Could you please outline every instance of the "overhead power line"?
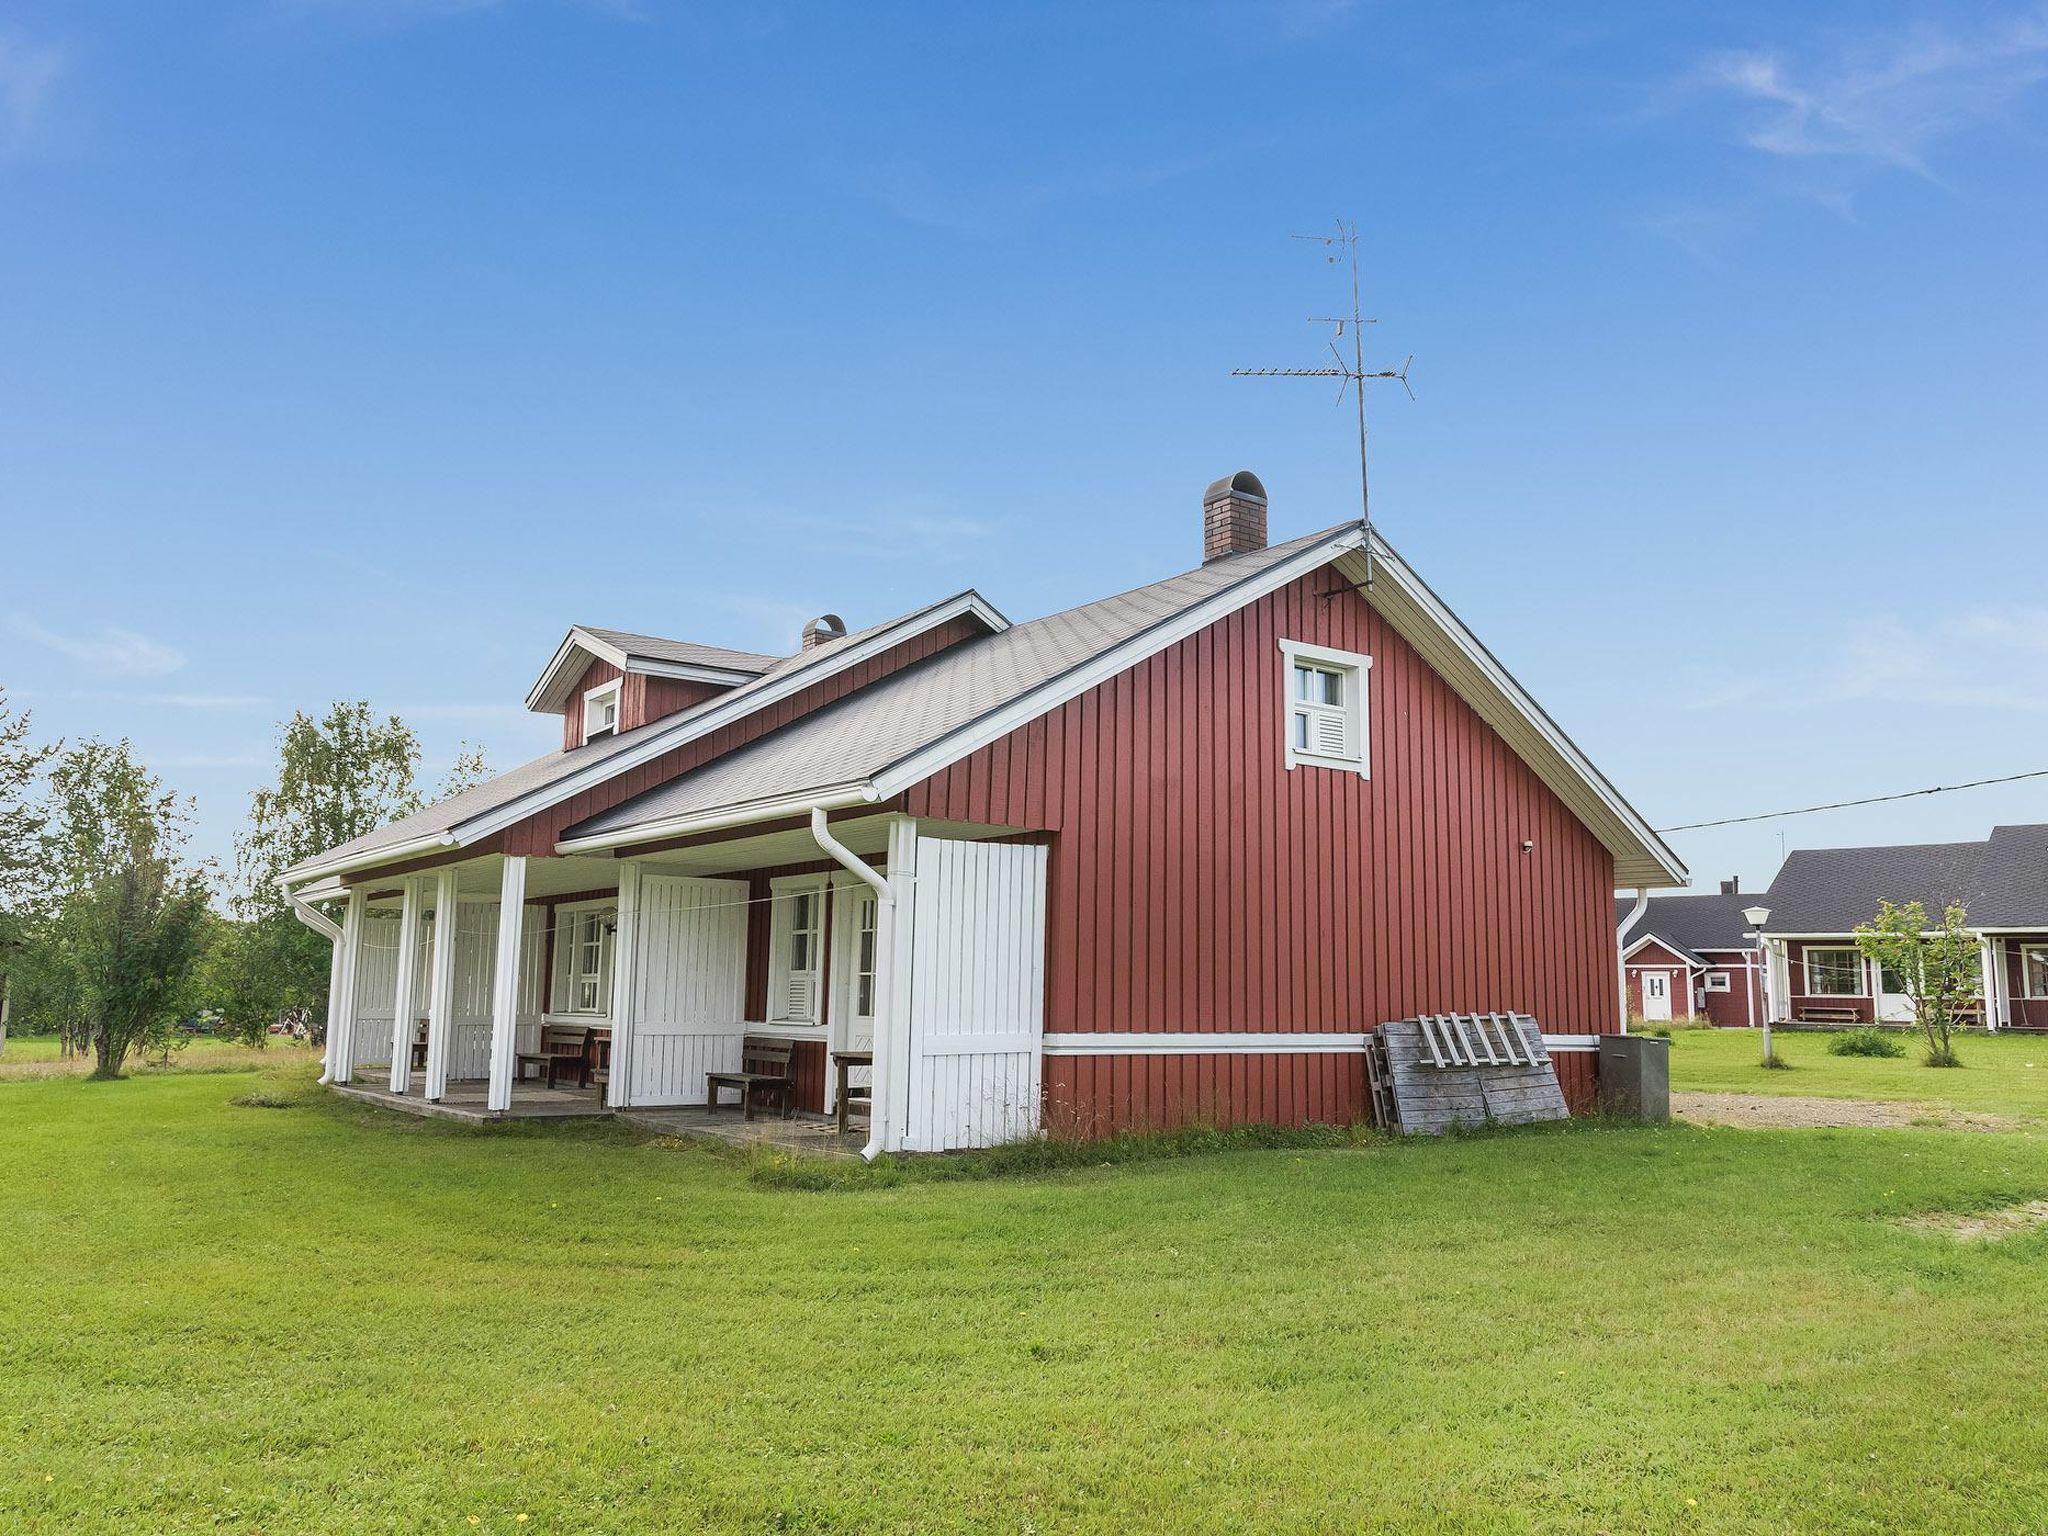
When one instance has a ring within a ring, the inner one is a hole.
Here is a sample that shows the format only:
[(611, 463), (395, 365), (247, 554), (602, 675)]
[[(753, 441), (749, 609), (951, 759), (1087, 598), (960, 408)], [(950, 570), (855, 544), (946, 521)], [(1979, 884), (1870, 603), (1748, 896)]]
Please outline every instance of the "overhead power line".
[(2048, 777), (2048, 768), (1948, 785), (1941, 785), (1915, 790), (1821, 804), (1793, 809), (1684, 824), (1656, 829), (1661, 834), (1755, 822), (1932, 795), (2044, 777)]

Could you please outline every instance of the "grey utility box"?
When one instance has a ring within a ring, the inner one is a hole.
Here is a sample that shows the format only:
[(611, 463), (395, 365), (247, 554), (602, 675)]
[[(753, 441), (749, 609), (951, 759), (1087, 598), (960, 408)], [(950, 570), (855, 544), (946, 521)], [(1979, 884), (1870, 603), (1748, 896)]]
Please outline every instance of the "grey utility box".
[(1670, 1118), (1669, 1071), (1668, 1061), (1670, 1042), (1666, 1038), (1644, 1035), (1600, 1035), (1599, 1040), (1598, 1075), (1598, 1107), (1605, 1114), (1652, 1123), (1665, 1123)]

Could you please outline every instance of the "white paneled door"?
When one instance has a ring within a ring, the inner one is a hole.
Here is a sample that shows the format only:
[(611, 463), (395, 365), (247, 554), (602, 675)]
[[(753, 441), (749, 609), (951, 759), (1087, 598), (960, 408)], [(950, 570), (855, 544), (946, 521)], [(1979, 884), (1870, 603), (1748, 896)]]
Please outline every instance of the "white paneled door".
[(633, 1106), (704, 1103), (706, 1072), (738, 1070), (745, 1031), (744, 982), (748, 888), (745, 882), (648, 874), (643, 877), (637, 918), (638, 950), (632, 970), (634, 999), (628, 1103)]

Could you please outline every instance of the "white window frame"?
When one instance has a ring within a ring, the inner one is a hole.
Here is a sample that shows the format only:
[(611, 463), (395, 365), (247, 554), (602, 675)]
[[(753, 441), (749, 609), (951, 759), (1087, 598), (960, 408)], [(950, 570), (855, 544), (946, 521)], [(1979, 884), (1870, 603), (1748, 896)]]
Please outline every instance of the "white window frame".
[(2048, 954), (2048, 943), (2023, 943), (2019, 946), (2020, 954), (2020, 971), (2021, 997), (2026, 1000), (2037, 1000), (2048, 998), (2048, 992), (2037, 992), (2031, 989), (2030, 957), (2035, 954)]
[[(1868, 967), (1864, 964), (1859, 950), (1854, 945), (1807, 945), (1802, 953), (1801, 963), (1806, 996), (1823, 997), (1863, 998), (1870, 996)], [(1849, 992), (1824, 992), (1814, 985), (1813, 959), (1818, 954), (1847, 954), (1855, 962), (1856, 990)]]
[(1709, 993), (1727, 993), (1731, 991), (1730, 971), (1722, 970), (1710, 970), (1704, 973), (1703, 990)]
[[(1286, 768), (1291, 771), (1300, 766), (1324, 767), (1370, 777), (1369, 678), (1373, 657), (1283, 638), (1281, 642), (1283, 714), (1281, 725)], [(1315, 752), (1295, 746), (1295, 719), (1303, 710), (1328, 711), (1332, 706), (1309, 705), (1298, 708), (1295, 692), (1295, 672), (1298, 665), (1335, 672), (1344, 679), (1343, 700), (1336, 708), (1344, 715), (1347, 747), (1353, 749), (1342, 755)]]
[[(555, 962), (547, 987), (550, 1017), (607, 1018), (611, 1015), (611, 990), (615, 944), (616, 903), (601, 900), (558, 905), (553, 910)], [(594, 974), (580, 970), (581, 950), (587, 939), (582, 932), (587, 925), (595, 925), (599, 952), (598, 969)], [(582, 981), (595, 981), (595, 1007), (578, 1007), (577, 988)]]
[[(582, 697), (583, 742), (587, 742), (618, 734), (623, 678), (618, 678), (585, 691)], [(593, 712), (601, 713), (608, 704), (610, 711), (610, 721), (593, 728)]]
[[(823, 994), (825, 944), (827, 936), (828, 875), (820, 873), (772, 878), (770, 883), (771, 901), (769, 989), (767, 1001), (768, 1023), (823, 1027), (825, 1020)], [(812, 922), (808, 971), (798, 972), (791, 961), (799, 896), (810, 895)], [(801, 973), (811, 977), (809, 1016), (793, 1015), (789, 1007), (792, 978)]]

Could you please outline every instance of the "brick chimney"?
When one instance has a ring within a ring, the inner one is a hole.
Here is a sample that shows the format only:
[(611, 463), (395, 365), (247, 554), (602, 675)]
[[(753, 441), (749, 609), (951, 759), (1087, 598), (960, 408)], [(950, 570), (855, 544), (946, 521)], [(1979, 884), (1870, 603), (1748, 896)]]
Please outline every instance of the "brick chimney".
[(802, 631), (801, 640), (801, 650), (807, 652), (825, 643), (844, 638), (847, 632), (844, 621), (836, 614), (827, 613), (818, 616), (807, 622)]
[(1720, 883), (1720, 893), (1725, 896), (1731, 896), (1739, 893), (1739, 877), (1724, 878)]
[(1204, 564), (1231, 555), (1267, 548), (1267, 492), (1257, 476), (1248, 470), (1241, 470), (1210, 485), (1203, 496)]

